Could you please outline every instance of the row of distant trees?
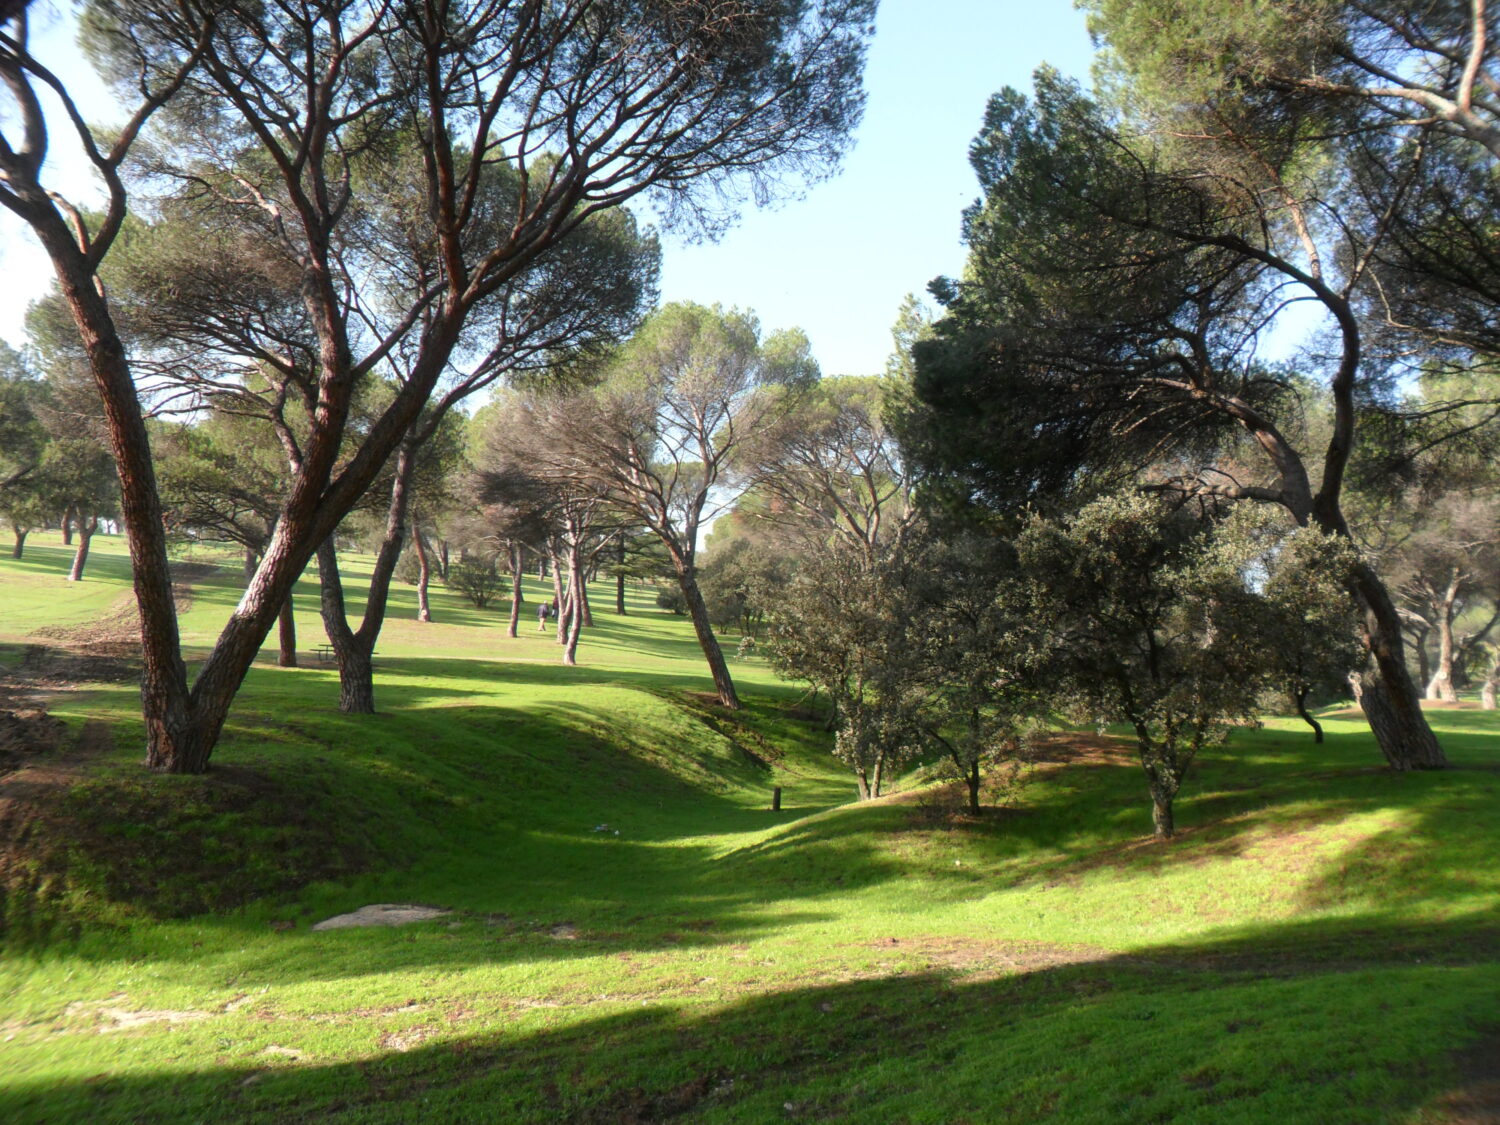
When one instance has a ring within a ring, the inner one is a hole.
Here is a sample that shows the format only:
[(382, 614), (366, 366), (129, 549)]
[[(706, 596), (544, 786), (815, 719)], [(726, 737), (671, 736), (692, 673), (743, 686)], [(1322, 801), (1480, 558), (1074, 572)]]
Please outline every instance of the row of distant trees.
[[(90, 9), (85, 44), (134, 110), (105, 141), (72, 112), (68, 124), (106, 188), (103, 209), (90, 213), (43, 185), (49, 127), (36, 91), (68, 92), (27, 50), (25, 9), (7, 12), (0, 67), (12, 105), (0, 154), (0, 203), (35, 232), (56, 268), (50, 356), (92, 380), (118, 480), (142, 620), (148, 764), (172, 772), (204, 769), (238, 684), (306, 566), (315, 560), (346, 711), (372, 710), (371, 659), (402, 550), (412, 541), (420, 577), (432, 569), (425, 532), (448, 501), (460, 403), (482, 389), (509, 385), (475, 425), (466, 506), (518, 575), (527, 550), (551, 556), (569, 661), (589, 613), (582, 578), (610, 550), (644, 537), (666, 558), (725, 707), (739, 702), (702, 585), (698, 533), (717, 507), (781, 531), (792, 567), (744, 585), (768, 621), (775, 660), (835, 695), (840, 750), (874, 793), (886, 762), (936, 746), (972, 781), (979, 748), (1019, 744), (1026, 723), (1055, 702), (1133, 725), (1163, 834), (1186, 762), (1271, 682), (1300, 698), (1348, 657), (1339, 608), (1357, 607), (1356, 691), (1388, 763), (1401, 770), (1444, 766), (1419, 696), (1451, 693), (1493, 632), (1488, 503), (1494, 429), (1494, 162), (1500, 151), (1489, 5), (1184, 4), (1177, 0), (1099, 0), (1089, 5), (1106, 77), (1095, 97), (1043, 70), (1033, 96), (997, 94), (970, 153), (984, 195), (964, 216), (970, 259), (962, 279), (934, 284), (944, 314), (927, 330), (911, 323), (887, 385), (821, 379), (796, 333), (763, 337), (751, 316), (683, 304), (653, 314), (657, 247), (624, 205), (654, 197), (666, 221), (713, 228), (736, 191), (769, 192), (784, 173), (819, 174), (842, 151), (859, 110), (858, 74), (873, 4), (828, 0), (800, 6), (620, 5), (581, 0), (546, 5), (227, 10), (154, 2)], [(165, 553), (173, 528), (208, 527), (246, 547), (248, 591), (193, 680), (181, 659)], [(336, 539), (354, 518), (370, 528), (376, 574), (362, 618), (348, 619)], [(1264, 341), (1292, 302), (1316, 306), (1326, 328), (1294, 363), (1267, 362)], [(1321, 637), (1299, 673), (1270, 660), (1295, 653), (1281, 586), (1321, 594), (1298, 611)]]
[(61, 527), (66, 544), (77, 544), (67, 578), (74, 582), (83, 578), (93, 535), (101, 527), (118, 519), (118, 490), (113, 461), (103, 443), (97, 401), (91, 386), (81, 384), (64, 368), (55, 368), (44, 378), (24, 355), (0, 342), (0, 517), (13, 533), (12, 557), (22, 558), (28, 534), (41, 527)]
[[(664, 223), (704, 231), (723, 227), (741, 199), (766, 200), (784, 183), (826, 174), (844, 149), (862, 107), (860, 77), (874, 0), (822, 0), (791, 6), (565, 0), (547, 4), (204, 6), (182, 0), (87, 5), (81, 24), (84, 52), (119, 96), (121, 119), (105, 131), (91, 128), (64, 81), (32, 53), (26, 4), (0, 9), (0, 73), (6, 96), (0, 157), (0, 206), (38, 240), (52, 262), (78, 365), (92, 376), (116, 469), (142, 627), (142, 695), (149, 767), (175, 773), (205, 770), (238, 687), (302, 571), (318, 555), (327, 621), (339, 617), (339, 586), (324, 548), (348, 514), (378, 488), (389, 518), (377, 568), (395, 566), (413, 464), (457, 402), (508, 375), (621, 336), (639, 303), (642, 274), (630, 257), (644, 246), (624, 205), (650, 199)], [(272, 428), (286, 467), (286, 482), (247, 591), (193, 677), (182, 656), (168, 564), (168, 530), (149, 415), (191, 415), (219, 404)], [(373, 594), (362, 622), (333, 630), (349, 706), (358, 707), (382, 602)], [(53, 180), (47, 153), (70, 140), (95, 172), (104, 197), (93, 206)], [(44, 99), (64, 107), (49, 119)]]

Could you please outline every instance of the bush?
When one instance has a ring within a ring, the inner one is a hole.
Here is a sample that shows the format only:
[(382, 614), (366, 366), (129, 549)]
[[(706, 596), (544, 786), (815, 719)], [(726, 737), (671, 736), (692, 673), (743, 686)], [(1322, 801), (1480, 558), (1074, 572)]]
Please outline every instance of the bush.
[(686, 602), (681, 590), (675, 586), (659, 590), (656, 600), (657, 606), (679, 616), (685, 615), (687, 611)]
[(446, 585), (462, 594), (478, 609), (484, 609), (502, 589), (504, 578), (497, 570), (493, 558), (483, 560), (468, 556), (451, 567)]

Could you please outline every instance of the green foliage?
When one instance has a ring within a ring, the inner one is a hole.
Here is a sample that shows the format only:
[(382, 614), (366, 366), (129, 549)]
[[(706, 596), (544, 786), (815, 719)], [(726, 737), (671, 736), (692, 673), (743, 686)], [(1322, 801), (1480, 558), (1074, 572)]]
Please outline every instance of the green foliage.
[(790, 579), (796, 565), (794, 557), (743, 538), (735, 538), (717, 545), (699, 571), (699, 581), (711, 622), (720, 631), (732, 628), (748, 636), (756, 635), (766, 616), (767, 604)]
[(475, 609), (484, 609), (502, 591), (506, 578), (498, 571), (494, 557), (481, 557), (470, 555), (451, 565), (445, 584), (465, 597)]
[[(1192, 763), (1205, 746), (1224, 741), (1233, 725), (1254, 721), (1265, 687), (1311, 677), (1350, 652), (1351, 625), (1344, 579), (1353, 557), (1345, 548), (1309, 531), (1284, 544), (1270, 579), (1257, 591), (1251, 571), (1256, 545), (1233, 520), (1224, 526), (1140, 493), (1100, 498), (1064, 521), (1034, 520), (1017, 540), (1018, 564), (1025, 581), (1016, 594), (1030, 602), (1035, 654), (1060, 693), (1102, 723), (1122, 723), (1131, 727), (1153, 801), (1158, 836), (1173, 835), (1172, 803)], [(1331, 636), (1313, 632), (1319, 624), (1333, 627)]]
[(936, 287), (947, 312), (914, 347), (914, 398), (896, 418), (904, 449), (929, 472), (926, 487), (940, 498), (1012, 514), (1077, 501), (1117, 486), (1161, 459), (1211, 457), (1239, 424), (1274, 415), (1285, 383), (1244, 350), (1254, 342), (1240, 331), (1243, 315), (1273, 282), (1262, 263), (1237, 248), (1259, 235), (1252, 208), (1215, 198), (1212, 178), (1165, 167), (1147, 139), (1124, 136), (1104, 110), (1054, 73), (1038, 71), (1035, 101), (1009, 89), (992, 98), (970, 154), (985, 196), (964, 215), (969, 257), (963, 278)]
[(657, 590), (655, 598), (655, 605), (659, 608), (667, 611), (675, 616), (684, 616), (687, 612), (686, 600), (678, 586), (672, 585)]
[(837, 725), (835, 753), (854, 770), (863, 796), (879, 796), (884, 777), (916, 757), (936, 754), (968, 788), (969, 809), (978, 813), (981, 776), (1000, 764), (1013, 768), (1022, 756), (1025, 731), (1041, 704), (1023, 652), (1018, 650), (1014, 606), (997, 597), (1004, 578), (1005, 547), (975, 538), (947, 541), (912, 530), (876, 552), (841, 541), (803, 561), (789, 581), (782, 579), (763, 589), (770, 626), (769, 659), (780, 674), (809, 682), (829, 694)]

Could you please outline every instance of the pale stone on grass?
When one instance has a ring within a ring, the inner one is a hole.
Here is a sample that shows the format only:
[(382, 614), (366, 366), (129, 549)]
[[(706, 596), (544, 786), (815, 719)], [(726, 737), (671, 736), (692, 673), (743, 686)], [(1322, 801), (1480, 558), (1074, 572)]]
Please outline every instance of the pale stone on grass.
[(335, 916), (315, 924), (310, 929), (316, 931), (375, 926), (395, 926), (431, 920), (449, 915), (452, 911), (428, 906), (405, 904), (375, 904), (363, 907), (353, 912)]

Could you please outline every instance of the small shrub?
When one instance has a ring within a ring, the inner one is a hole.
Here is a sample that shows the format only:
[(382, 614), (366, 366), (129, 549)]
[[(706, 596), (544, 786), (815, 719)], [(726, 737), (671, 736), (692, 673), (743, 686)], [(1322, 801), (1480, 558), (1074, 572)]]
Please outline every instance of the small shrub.
[(493, 559), (482, 560), (474, 557), (465, 557), (451, 567), (446, 585), (465, 596), (476, 609), (484, 609), (501, 590), (504, 578), (497, 570)]

